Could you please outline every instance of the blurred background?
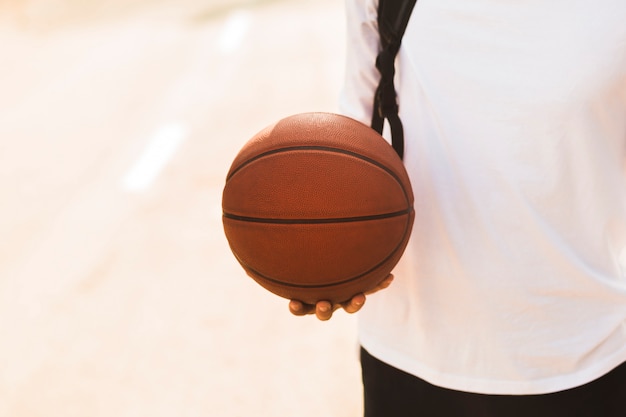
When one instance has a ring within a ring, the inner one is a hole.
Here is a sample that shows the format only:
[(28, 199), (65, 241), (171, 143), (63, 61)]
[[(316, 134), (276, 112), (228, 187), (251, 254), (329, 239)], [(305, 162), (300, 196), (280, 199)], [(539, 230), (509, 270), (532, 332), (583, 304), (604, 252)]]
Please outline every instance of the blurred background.
[(343, 73), (344, 25), (342, 0), (0, 0), (0, 417), (246, 416), (353, 417), (361, 415), (361, 391), (354, 317), (339, 312), (330, 323), (289, 315), (286, 301), (268, 293), (246, 277), (229, 250), (221, 228), (221, 193), (227, 168), (242, 144), (260, 129), (287, 115), (308, 111), (335, 111)]

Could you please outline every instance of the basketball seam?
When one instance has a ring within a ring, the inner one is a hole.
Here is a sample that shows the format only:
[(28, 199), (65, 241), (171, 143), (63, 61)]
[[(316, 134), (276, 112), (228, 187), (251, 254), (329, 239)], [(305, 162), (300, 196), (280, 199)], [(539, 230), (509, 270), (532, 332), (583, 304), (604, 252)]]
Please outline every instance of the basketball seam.
[(297, 284), (283, 281), (266, 276), (250, 266), (245, 262), (233, 251), (233, 253), (241, 265), (261, 278), (277, 285), (294, 288), (304, 288), (308, 289), (325, 288), (341, 285), (357, 280), (362, 277), (369, 274), (377, 269), (384, 264), (398, 251), (400, 247), (407, 243), (406, 241), (411, 225), (411, 219), (410, 215), (413, 210), (410, 210), (407, 214), (407, 220), (405, 224), (404, 232), (399, 244), (380, 262), (365, 272), (342, 281), (324, 284)]
[(410, 207), (400, 211), (375, 215), (335, 218), (306, 218), (294, 219), (272, 218), (265, 218), (242, 216), (224, 212), (223, 217), (231, 220), (256, 223), (275, 224), (319, 224), (340, 223), (344, 223), (379, 220), (397, 217), (409, 214), (414, 210)]
[(309, 145), (307, 146), (296, 146), (288, 147), (267, 151), (251, 158), (243, 162), (238, 166), (232, 170), (226, 179), (226, 183), (240, 170), (251, 163), (267, 156), (284, 152), (295, 151), (306, 151), (313, 150), (344, 154), (355, 157), (369, 163), (382, 169), (394, 178), (395, 181), (400, 185), (405, 197), (406, 201), (410, 203), (409, 195), (404, 188), (404, 184), (395, 172), (374, 159), (368, 157), (355, 152), (339, 148), (335, 148), (326, 146)]

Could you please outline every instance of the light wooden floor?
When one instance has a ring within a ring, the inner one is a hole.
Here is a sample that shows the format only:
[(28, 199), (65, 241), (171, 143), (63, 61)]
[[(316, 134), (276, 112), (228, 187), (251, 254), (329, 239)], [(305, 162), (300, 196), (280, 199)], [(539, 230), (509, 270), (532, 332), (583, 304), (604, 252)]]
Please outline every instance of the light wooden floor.
[(221, 229), (221, 190), (228, 165), (242, 144), (259, 129), (283, 116), (304, 111), (335, 111), (343, 67), (343, 1), (335, 0), (241, 2), (239, 8), (226, 1), (132, 1), (127, 8), (60, 0), (15, 0), (0, 7), (0, 417), (246, 416), (355, 417), (362, 413), (354, 317), (339, 313), (330, 323), (289, 316), (287, 302), (264, 291), (246, 277), (230, 253)]

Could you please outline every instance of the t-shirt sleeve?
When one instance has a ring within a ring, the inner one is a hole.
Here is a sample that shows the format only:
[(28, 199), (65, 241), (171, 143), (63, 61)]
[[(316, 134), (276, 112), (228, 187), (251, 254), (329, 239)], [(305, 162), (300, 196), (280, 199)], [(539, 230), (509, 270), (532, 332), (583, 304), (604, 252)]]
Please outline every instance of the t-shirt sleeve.
[(345, 0), (347, 35), (345, 74), (343, 86), (340, 96), (339, 107), (341, 113), (360, 121), (365, 124), (370, 125), (372, 116), (374, 94), (381, 76), (375, 66), (375, 62), (380, 46), (377, 24), (377, 0)]

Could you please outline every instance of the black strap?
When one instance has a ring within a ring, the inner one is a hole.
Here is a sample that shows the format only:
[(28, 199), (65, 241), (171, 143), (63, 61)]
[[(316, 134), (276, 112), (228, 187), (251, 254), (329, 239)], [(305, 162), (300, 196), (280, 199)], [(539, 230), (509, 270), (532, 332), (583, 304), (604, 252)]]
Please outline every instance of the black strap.
[(384, 120), (388, 120), (392, 136), (392, 146), (402, 159), (404, 151), (404, 139), (402, 123), (398, 115), (397, 97), (394, 84), (395, 66), (395, 58), (400, 48), (401, 42), (412, 11), (417, 0), (379, 0), (378, 11), (378, 23), (381, 45), (381, 50), (376, 59), (376, 67), (382, 75), (375, 94), (374, 103), (374, 108), (371, 127), (382, 135)]

